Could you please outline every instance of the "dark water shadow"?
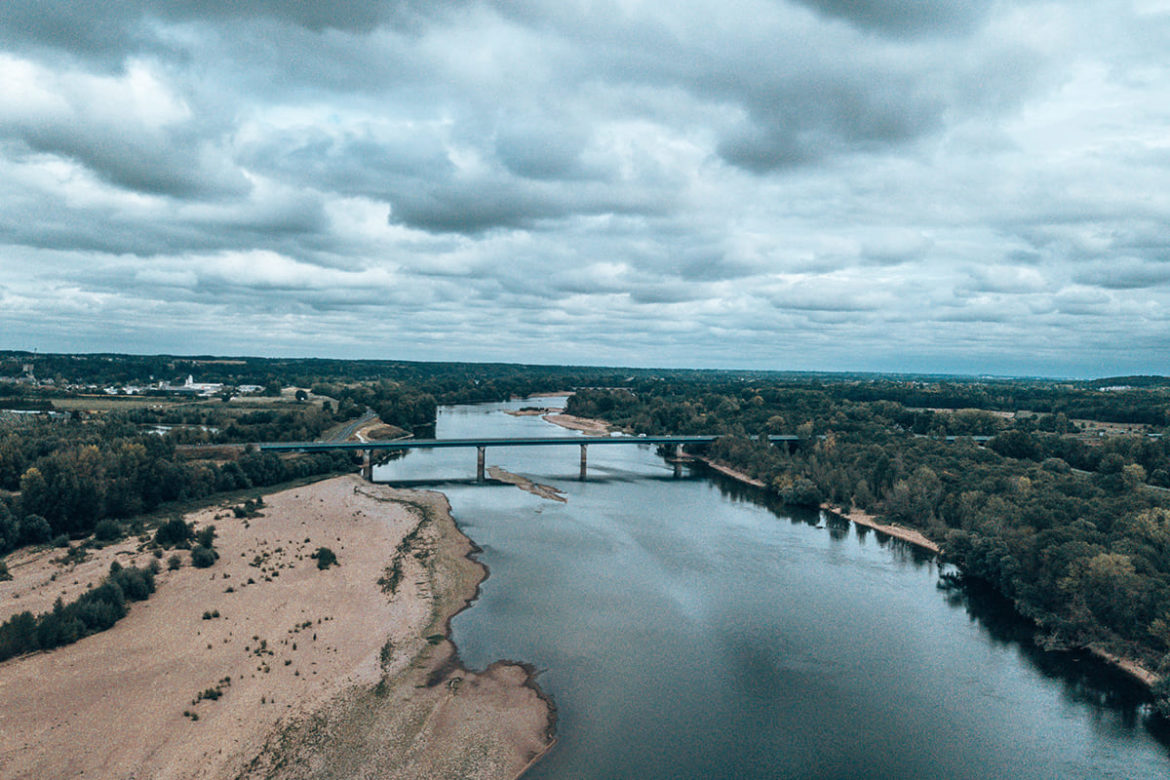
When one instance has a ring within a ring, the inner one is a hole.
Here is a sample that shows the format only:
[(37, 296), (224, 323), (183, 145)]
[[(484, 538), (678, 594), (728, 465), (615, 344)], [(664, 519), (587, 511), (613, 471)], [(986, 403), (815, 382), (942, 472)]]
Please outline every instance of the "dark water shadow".
[(1128, 730), (1143, 728), (1170, 754), (1170, 721), (1155, 714), (1151, 708), (1152, 696), (1146, 688), (1126, 674), (1082, 650), (1058, 651), (1046, 650), (1035, 642), (1035, 623), (1018, 612), (1012, 602), (1000, 594), (990, 584), (976, 578), (943, 576), (939, 581), (938, 590), (948, 605), (965, 611), (971, 621), (977, 624), (996, 645), (1013, 649), (1034, 668), (1046, 677), (1061, 682), (1061, 694), (1067, 701), (1086, 706), (1101, 718), (1112, 715), (1122, 727)]
[[(970, 619), (984, 629), (993, 643), (1013, 649), (1045, 677), (1060, 682), (1062, 695), (1066, 700), (1088, 707), (1100, 718), (1116, 718), (1118, 725), (1127, 730), (1144, 729), (1170, 754), (1170, 720), (1157, 715), (1152, 708), (1152, 696), (1147, 688), (1126, 674), (1084, 651), (1053, 651), (1042, 648), (1035, 642), (1035, 624), (1017, 611), (1014, 604), (981, 579), (960, 578), (940, 578), (938, 590), (950, 607), (964, 610)], [(900, 561), (909, 561), (917, 567), (940, 565), (934, 553), (870, 527), (860, 525), (833, 513), (810, 508), (789, 506), (767, 491), (738, 481), (700, 463), (699, 472), (714, 483), (722, 496), (737, 502), (749, 502), (763, 505), (780, 518), (788, 518), (794, 524), (817, 526), (823, 521), (833, 541), (846, 541), (851, 525), (855, 528), (859, 542), (863, 542), (871, 536)]]

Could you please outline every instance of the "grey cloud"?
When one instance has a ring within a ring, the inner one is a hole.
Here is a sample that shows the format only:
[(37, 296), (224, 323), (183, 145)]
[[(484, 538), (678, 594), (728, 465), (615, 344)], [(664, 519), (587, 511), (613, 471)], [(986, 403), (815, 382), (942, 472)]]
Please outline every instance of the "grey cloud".
[(806, 164), (847, 151), (871, 151), (911, 140), (938, 127), (942, 119), (943, 101), (914, 85), (883, 82), (882, 74), (868, 74), (874, 83), (849, 83), (850, 77), (827, 80), (803, 80), (794, 85), (786, 85), (782, 81), (747, 97), (750, 122), (720, 143), (719, 152), (728, 162), (758, 173)]
[(88, 129), (44, 125), (24, 128), (17, 136), (31, 152), (56, 154), (76, 160), (110, 183), (137, 192), (180, 197), (220, 197), (245, 194), (249, 186), (247, 180), (214, 149), (196, 138), (178, 139), (154, 138), (144, 142), (121, 135), (113, 128)]
[(1098, 267), (1081, 271), (1073, 277), (1078, 283), (1116, 290), (1133, 290), (1164, 286), (1170, 283), (1170, 259), (1159, 262), (1152, 262), (1140, 260), (1131, 257), (1118, 260), (1111, 260)]
[(235, 0), (231, 3), (212, 0), (118, 0), (114, 2), (96, 3), (79, 0), (56, 0), (48, 4), (37, 0), (6, 0), (0, 19), (0, 42), (19, 48), (23, 45), (47, 46), (76, 54), (118, 54), (132, 47), (151, 46), (155, 37), (151, 27), (158, 22), (233, 23), (243, 20), (266, 20), (299, 27), (316, 32), (332, 29), (355, 33), (369, 32), (384, 23), (397, 23), (407, 27), (416, 27), (422, 19), (473, 4), (456, 0), (427, 2), (423, 0), (332, 0), (325, 2), (310, 0)]
[(965, 31), (971, 29), (989, 10), (990, 3), (977, 0), (947, 0), (943, 2), (928, 0), (792, 0), (830, 18), (844, 20), (860, 28), (898, 36), (914, 36), (931, 33)]
[(495, 150), (501, 161), (510, 172), (523, 177), (541, 180), (560, 180), (580, 178), (586, 173), (581, 164), (581, 157), (587, 138), (581, 127), (566, 122), (558, 124), (515, 126), (504, 129), (496, 140)]

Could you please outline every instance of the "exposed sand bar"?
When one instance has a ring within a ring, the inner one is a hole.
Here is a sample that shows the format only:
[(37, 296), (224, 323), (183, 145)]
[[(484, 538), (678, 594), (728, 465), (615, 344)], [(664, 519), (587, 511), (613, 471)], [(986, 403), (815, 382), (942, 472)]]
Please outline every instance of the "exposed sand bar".
[(564, 428), (581, 431), (591, 435), (607, 435), (611, 428), (608, 423), (595, 419), (579, 417), (567, 414), (549, 414), (542, 417), (546, 421)]
[[(158, 591), (110, 630), (57, 650), (0, 663), (0, 777), (232, 778), (237, 777), (364, 777), (513, 778), (552, 744), (553, 710), (533, 683), (529, 667), (501, 662), (478, 674), (463, 670), (445, 633), (449, 619), (473, 598), (486, 569), (468, 557), (475, 546), (457, 530), (442, 494), (394, 490), (345, 476), (267, 496), (263, 516), (245, 521), (213, 508), (189, 516), (199, 525), (215, 524), (220, 560), (210, 569), (183, 568), (158, 575)], [(82, 572), (68, 572), (46, 559), (25, 563), (13, 573), (22, 597), (3, 604), (3, 617), (30, 605), (58, 582), (44, 583), (43, 566), (61, 569), (57, 581), (81, 579)], [(340, 565), (321, 572), (308, 555), (322, 544), (336, 552)], [(377, 583), (390, 566), (401, 572), (393, 595)], [(192, 700), (229, 676), (219, 700)], [(118, 558), (123, 564), (148, 560), (131, 545)], [(218, 611), (221, 617), (203, 620), (206, 611)]]
[(566, 503), (567, 499), (563, 496), (562, 492), (555, 487), (539, 483), (535, 483), (527, 478), (510, 472), (498, 466), (490, 466), (487, 471), (490, 477), (498, 481), (513, 485), (525, 491), (546, 499)]

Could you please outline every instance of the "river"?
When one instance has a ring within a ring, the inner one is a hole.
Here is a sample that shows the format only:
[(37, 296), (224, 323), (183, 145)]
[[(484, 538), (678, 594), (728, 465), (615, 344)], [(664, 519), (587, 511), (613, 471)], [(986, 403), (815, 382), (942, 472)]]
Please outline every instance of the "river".
[[(1170, 736), (1162, 722), (1149, 716), (1143, 692), (1124, 677), (1079, 654), (1042, 652), (1030, 642), (1028, 627), (995, 594), (939, 588), (939, 565), (911, 547), (840, 520), (765, 504), (756, 492), (698, 469), (675, 478), (670, 465), (645, 446), (590, 448), (588, 480), (579, 482), (576, 448), (490, 448), (486, 462), (563, 490), (567, 503), (554, 502), (500, 483), (475, 484), (475, 450), (414, 451), (375, 470), (377, 481), (431, 486), (447, 494), (460, 527), (484, 550), (480, 557), (491, 571), (475, 604), (452, 621), (453, 637), (467, 666), (481, 668), (499, 658), (527, 661), (542, 670), (538, 681), (559, 706), (558, 744), (525, 779), (614, 778), (1170, 778)], [(578, 435), (535, 418), (509, 416), (502, 411), (535, 403), (531, 401), (441, 408), (435, 433), (439, 438)]]

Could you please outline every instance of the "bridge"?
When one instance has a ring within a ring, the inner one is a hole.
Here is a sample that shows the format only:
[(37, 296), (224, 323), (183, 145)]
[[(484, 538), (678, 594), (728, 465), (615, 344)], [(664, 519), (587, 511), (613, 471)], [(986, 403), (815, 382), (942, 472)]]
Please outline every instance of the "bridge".
[[(256, 446), (263, 452), (306, 452), (336, 450), (357, 450), (363, 453), (363, 477), (372, 480), (373, 456), (374, 451), (400, 451), (414, 449), (477, 448), (477, 479), (483, 482), (485, 474), (485, 455), (487, 447), (548, 446), (580, 446), (580, 478), (585, 479), (587, 466), (587, 448), (591, 446), (604, 446), (649, 444), (674, 446), (676, 456), (681, 456), (683, 446), (690, 444), (708, 444), (720, 437), (713, 435), (652, 436), (540, 437), (516, 438), (404, 439), (356, 442), (291, 442), (263, 443)], [(793, 435), (774, 435), (766, 437), (771, 443), (800, 441), (800, 437)]]

